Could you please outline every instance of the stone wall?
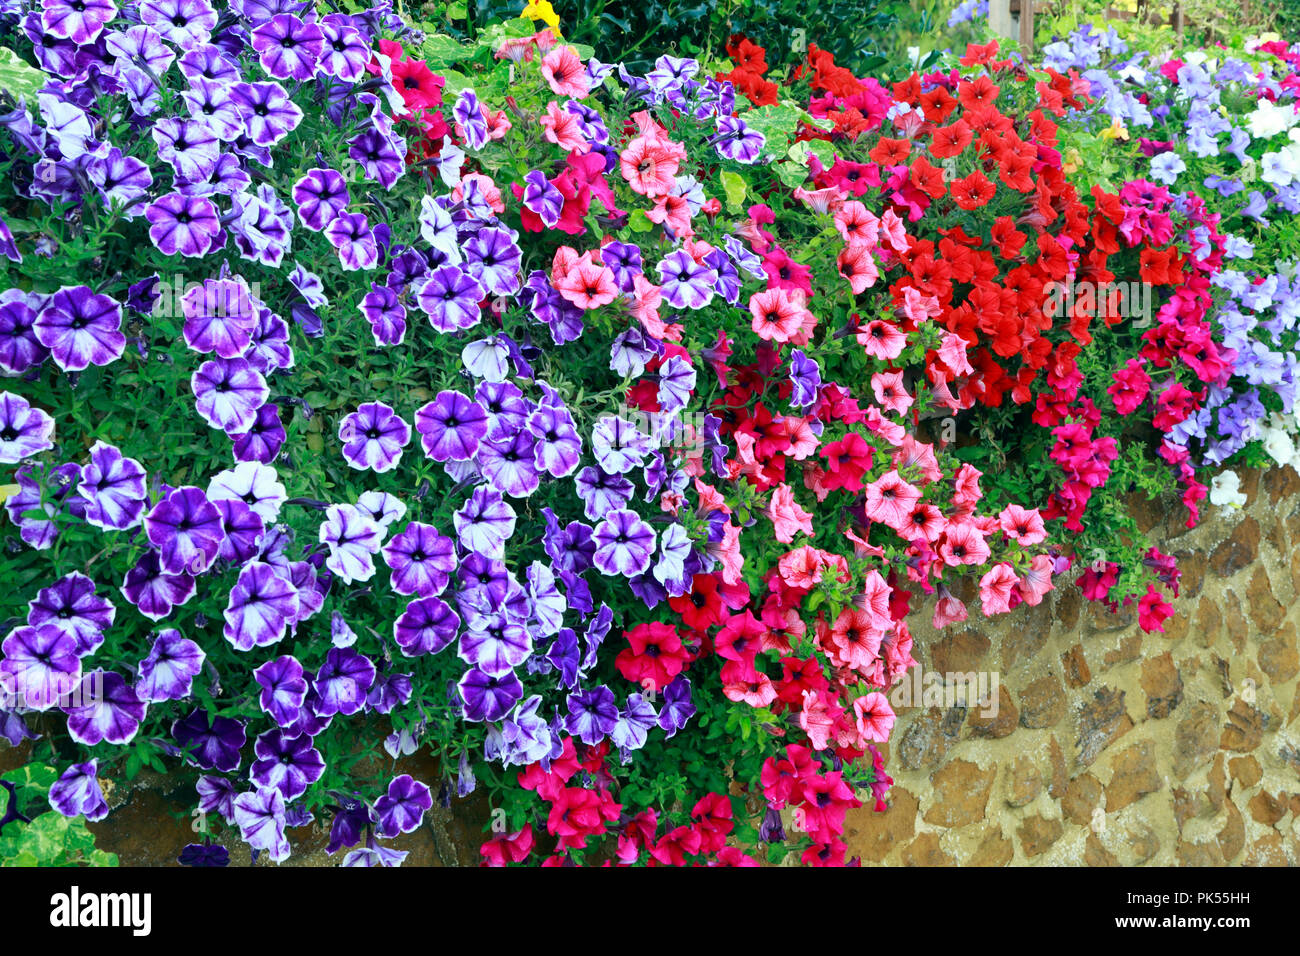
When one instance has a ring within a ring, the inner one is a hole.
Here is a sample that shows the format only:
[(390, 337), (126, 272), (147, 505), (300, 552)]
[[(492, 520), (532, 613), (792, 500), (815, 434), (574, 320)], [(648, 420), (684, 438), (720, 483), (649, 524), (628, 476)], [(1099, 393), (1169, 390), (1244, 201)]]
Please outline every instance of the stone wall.
[(1183, 573), (1179, 598), (1164, 633), (1143, 634), (1132, 607), (1114, 615), (1082, 597), (1076, 586), (1061, 587), (1036, 608), (1023, 607), (996, 620), (973, 619), (940, 632), (917, 626), (915, 655), (926, 671), (946, 673), (996, 672), (999, 679), (997, 714), (970, 697), (935, 695), (901, 711), (886, 756), (895, 784), (887, 811), (875, 814), (868, 806), (849, 815), (848, 848), (868, 865), (1300, 865), (1300, 697), (1297, 693), (1300, 574), (1300, 477), (1290, 468), (1243, 475), (1247, 506), (1234, 510), (1207, 505), (1203, 523), (1189, 532), (1180, 502), (1143, 503), (1139, 520), (1162, 550), (1176, 555)]

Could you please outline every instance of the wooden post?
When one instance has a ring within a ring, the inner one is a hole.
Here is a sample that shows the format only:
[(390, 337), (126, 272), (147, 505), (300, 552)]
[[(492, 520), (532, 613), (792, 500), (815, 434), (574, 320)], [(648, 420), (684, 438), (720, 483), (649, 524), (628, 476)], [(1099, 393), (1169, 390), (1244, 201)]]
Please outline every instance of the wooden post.
[(1010, 7), (1010, 0), (989, 0), (989, 24), (992, 31), (999, 36), (1010, 38), (1014, 36)]
[(1019, 25), (1019, 40), (1022, 53), (1027, 56), (1032, 55), (1034, 44), (1034, 28), (1035, 0), (1020, 0)]

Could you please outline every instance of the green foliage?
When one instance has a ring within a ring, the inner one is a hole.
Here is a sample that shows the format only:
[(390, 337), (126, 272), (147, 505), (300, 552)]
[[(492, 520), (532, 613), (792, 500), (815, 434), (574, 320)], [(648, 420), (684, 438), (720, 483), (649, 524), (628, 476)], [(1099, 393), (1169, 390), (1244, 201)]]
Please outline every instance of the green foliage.
[(95, 848), (93, 834), (87, 829), (84, 817), (67, 818), (49, 808), (48, 791), (58, 777), (56, 769), (44, 764), (34, 763), (3, 775), (0, 779), (14, 785), (13, 795), (9, 796), (7, 788), (0, 788), (0, 801), (11, 801), (4, 808), (4, 816), (22, 815), (5, 825), (0, 834), (0, 866), (11, 867), (53, 866), (58, 867), (112, 867), (118, 865), (117, 855)]

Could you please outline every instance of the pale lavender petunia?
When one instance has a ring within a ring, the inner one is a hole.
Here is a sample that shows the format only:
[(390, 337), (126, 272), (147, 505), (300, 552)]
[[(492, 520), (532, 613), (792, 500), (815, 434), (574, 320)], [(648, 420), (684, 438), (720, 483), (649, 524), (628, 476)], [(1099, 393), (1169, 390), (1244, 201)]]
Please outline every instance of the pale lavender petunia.
[(478, 552), (489, 558), (501, 559), (504, 554), (504, 544), (515, 532), (516, 513), (497, 491), (486, 487), (481, 487), (474, 490), (468, 500), (453, 516), (454, 526), (461, 544), (469, 550)]
[(221, 233), (221, 224), (216, 206), (211, 200), (198, 196), (188, 196), (178, 192), (173, 192), (159, 198), (145, 209), (144, 214), (150, 225), (150, 240), (163, 255), (178, 255), (191, 258), (203, 257), (213, 250)]
[(139, 7), (140, 19), (157, 30), (168, 40), (184, 50), (209, 40), (218, 23), (218, 13), (204, 0), (141, 0)]
[(171, 164), (176, 174), (190, 180), (206, 179), (215, 170), (222, 143), (207, 125), (195, 120), (169, 116), (156, 122), (151, 130), (151, 135), (157, 146), (158, 159)]
[(106, 24), (117, 18), (118, 8), (111, 0), (41, 0), (41, 26), (51, 37), (70, 41), (80, 46), (91, 44), (99, 37)]
[(379, 254), (377, 241), (365, 215), (360, 213), (341, 212), (324, 228), (324, 233), (338, 253), (340, 263), (345, 271), (368, 270), (378, 266)]
[(237, 83), (232, 85), (231, 94), (237, 107), (243, 115), (249, 140), (258, 147), (271, 147), (278, 143), (301, 123), (304, 115), (301, 109), (292, 102), (282, 86), (275, 82)]
[(271, 860), (278, 863), (288, 858), (292, 849), (285, 833), (285, 801), (279, 790), (272, 788), (261, 788), (255, 791), (240, 794), (234, 801), (234, 816), (242, 837), (253, 849), (267, 851)]
[(192, 118), (208, 127), (218, 139), (224, 142), (232, 142), (246, 132), (245, 120), (233, 98), (228, 84), (200, 76), (190, 80), (190, 89), (180, 93)]

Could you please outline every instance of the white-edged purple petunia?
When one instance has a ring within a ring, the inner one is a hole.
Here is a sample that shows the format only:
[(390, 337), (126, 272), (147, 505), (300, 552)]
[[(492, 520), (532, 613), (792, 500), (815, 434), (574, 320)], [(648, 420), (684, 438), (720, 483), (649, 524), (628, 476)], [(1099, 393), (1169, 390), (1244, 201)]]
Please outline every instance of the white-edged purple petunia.
[(195, 407), (202, 418), (212, 427), (234, 434), (248, 431), (256, 419), (257, 410), (268, 400), (269, 389), (263, 376), (244, 358), (225, 359), (217, 358), (205, 362), (191, 375), (191, 388), (195, 397)]
[(619, 509), (608, 513), (594, 531), (594, 539), (597, 546), (593, 559), (596, 568), (606, 575), (620, 575), (631, 577), (645, 572), (649, 566), (656, 542), (654, 529), (631, 510)]
[(334, 504), (327, 509), (325, 521), (319, 527), (319, 541), (330, 548), (325, 566), (348, 584), (368, 580), (375, 574), (374, 556), (380, 549), (384, 535), (380, 526), (352, 505)]
[(97, 778), (97, 760), (93, 759), (87, 762), (72, 765), (49, 787), (48, 800), (50, 807), (65, 817), (84, 816), (87, 821), (95, 822), (103, 819), (107, 816), (109, 809)]
[(90, 461), (81, 467), (78, 493), (86, 502), (85, 520), (96, 527), (106, 530), (124, 530), (132, 528), (140, 523), (147, 501), (146, 472), (143, 466), (133, 458), (124, 457), (119, 448), (98, 440), (90, 450)]
[(14, 464), (53, 447), (52, 441), (55, 425), (54, 419), (42, 410), (32, 406), (21, 396), (6, 391), (0, 393), (0, 463)]
[(513, 535), (516, 521), (516, 513), (495, 489), (480, 487), (474, 490), (463, 506), (453, 514), (454, 526), (461, 544), (467, 549), (495, 559), (503, 559), (505, 542)]
[(435, 596), (412, 601), (394, 623), (394, 637), (403, 654), (409, 658), (442, 651), (457, 637), (461, 621), (458, 615), (443, 601)]
[(432, 795), (429, 787), (407, 774), (401, 774), (391, 781), (386, 792), (375, 802), (375, 810), (379, 817), (377, 832), (380, 837), (391, 838), (415, 831), (423, 820), (424, 814), (432, 808)]
[(83, 676), (79, 693), (74, 691), (71, 706), (64, 707), (69, 735), (77, 742), (90, 747), (103, 742), (119, 745), (129, 743), (137, 733), (146, 713), (147, 705), (121, 676), (113, 671), (96, 671)]
[(148, 539), (158, 549), (160, 569), (169, 574), (200, 574), (208, 568), (218, 555), (223, 535), (220, 512), (198, 487), (182, 486), (169, 492), (144, 518), (144, 526)]
[(361, 404), (356, 411), (344, 417), (338, 428), (339, 439), (343, 443), (343, 456), (352, 468), (360, 470), (370, 469), (378, 473), (390, 471), (400, 463), (403, 448), (411, 441), (411, 427), (389, 406), (381, 402)]
[(121, 332), (122, 306), (109, 296), (95, 293), (88, 285), (64, 286), (51, 296), (38, 315), (33, 327), (37, 340), (48, 349), (55, 362), (65, 371), (82, 371), (90, 365), (105, 366), (120, 358), (125, 348), (125, 335)]
[(39, 627), (24, 626), (13, 629), (0, 645), (4, 657), (0, 661), (0, 687), (7, 699), (27, 709), (44, 711), (64, 701), (78, 686), (82, 678), (81, 659), (77, 652), (75, 639), (62, 629), (46, 625)]
[(194, 596), (196, 589), (194, 577), (188, 573), (170, 574), (162, 570), (158, 551), (147, 551), (126, 575), (120, 592), (145, 616), (156, 621), (167, 617), (176, 606), (184, 605)]
[(282, 728), (293, 723), (299, 716), (307, 695), (308, 685), (302, 666), (295, 657), (286, 655), (264, 663), (252, 673), (260, 688), (259, 705)]
[(154, 642), (149, 654), (138, 663), (135, 688), (137, 695), (146, 702), (158, 702), (183, 699), (191, 696), (193, 679), (202, 671), (207, 655), (195, 642), (185, 637), (177, 629), (169, 628), (160, 632)]
[(74, 639), (78, 655), (85, 658), (103, 643), (105, 629), (112, 625), (117, 611), (110, 601), (97, 594), (94, 580), (74, 570), (39, 592), (28, 604), (28, 625), (35, 627), (47, 625), (59, 629)]
[(223, 630), (224, 636), (237, 650), (244, 651), (276, 643), (283, 638), (290, 624), (296, 621), (299, 611), (298, 590), (287, 576), (277, 566), (259, 561), (251, 561), (243, 567), (236, 582), (229, 595), (228, 604), (223, 614), (226, 623)]
[(426, 456), (436, 461), (466, 461), (474, 457), (481, 441), (488, 431), (488, 414), (482, 405), (458, 391), (446, 390), (439, 392), (432, 401), (423, 406), (416, 412), (415, 423)]
[(391, 585), (396, 593), (424, 598), (442, 594), (457, 566), (454, 540), (443, 535), (432, 525), (413, 521), (399, 534), (383, 547), (383, 557), (391, 572)]
[(203, 284), (191, 287), (181, 296), (181, 306), (185, 319), (183, 330), (184, 339), (189, 348), (200, 353), (213, 353), (224, 359), (233, 359), (243, 355), (248, 348), (257, 322), (257, 314), (252, 293), (246, 281), (241, 276), (226, 278), (207, 279)]

